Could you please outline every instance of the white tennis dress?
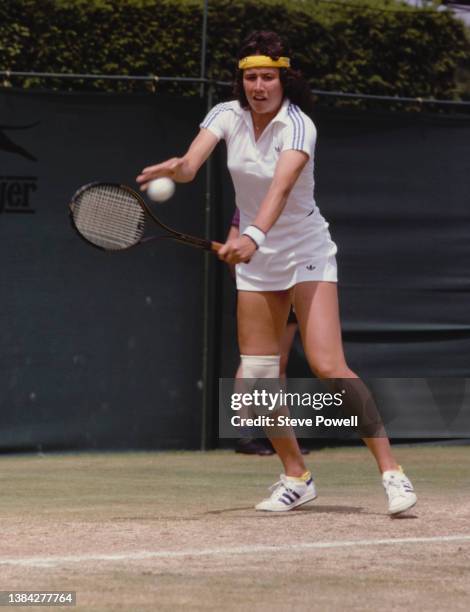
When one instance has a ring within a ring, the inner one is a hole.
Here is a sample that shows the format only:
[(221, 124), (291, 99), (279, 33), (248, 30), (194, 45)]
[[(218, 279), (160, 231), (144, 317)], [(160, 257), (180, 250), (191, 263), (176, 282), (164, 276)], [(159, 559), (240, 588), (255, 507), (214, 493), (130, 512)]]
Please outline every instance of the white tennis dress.
[(228, 166), (236, 192), (236, 205), (240, 211), (240, 233), (253, 222), (272, 181), (279, 156), (284, 150), (303, 150), (309, 157), (289, 196), (282, 214), (270, 230), (263, 245), (257, 250), (248, 264), (236, 265), (237, 289), (252, 291), (267, 291), (287, 289), (303, 281), (337, 281), (337, 269), (335, 256), (337, 248), (330, 235), (327, 223), (321, 214), (314, 200), (314, 153), (316, 138), (316, 129), (311, 119), (286, 98), (278, 112), (256, 142), (250, 111), (242, 108), (237, 100), (216, 105), (207, 115), (200, 127), (208, 129), (219, 139), (225, 139), (227, 146)]

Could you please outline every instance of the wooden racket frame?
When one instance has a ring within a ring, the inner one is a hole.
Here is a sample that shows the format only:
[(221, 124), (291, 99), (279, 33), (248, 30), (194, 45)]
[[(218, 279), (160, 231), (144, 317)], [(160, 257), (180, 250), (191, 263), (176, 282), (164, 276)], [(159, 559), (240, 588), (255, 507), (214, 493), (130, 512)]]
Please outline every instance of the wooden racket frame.
[[(155, 236), (155, 238), (169, 238), (181, 243), (213, 253), (217, 253), (223, 245), (222, 243), (201, 238), (177, 231), (171, 228), (161, 221), (153, 212), (140, 194), (128, 186), (124, 184), (100, 181), (96, 181), (87, 184), (78, 189), (73, 196), (69, 205), (72, 223), (79, 234), (90, 244), (102, 250), (109, 250), (88, 241), (80, 232), (73, 221), (73, 209), (76, 199), (85, 191), (93, 187), (104, 186), (117, 187), (126, 191), (136, 199), (147, 216), (170, 235), (166, 236)], [(118, 250), (126, 250), (146, 241), (152, 239), (152, 237), (142, 239), (138, 242), (125, 248)]]

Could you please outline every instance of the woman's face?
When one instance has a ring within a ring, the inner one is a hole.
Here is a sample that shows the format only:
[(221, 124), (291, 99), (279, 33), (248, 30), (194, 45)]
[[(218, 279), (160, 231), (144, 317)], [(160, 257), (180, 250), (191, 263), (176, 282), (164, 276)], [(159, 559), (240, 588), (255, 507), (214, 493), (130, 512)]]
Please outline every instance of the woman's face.
[(283, 97), (283, 91), (278, 68), (251, 68), (244, 71), (243, 76), (243, 83), (245, 94), (251, 109), (255, 112), (260, 114), (277, 112), (282, 103)]

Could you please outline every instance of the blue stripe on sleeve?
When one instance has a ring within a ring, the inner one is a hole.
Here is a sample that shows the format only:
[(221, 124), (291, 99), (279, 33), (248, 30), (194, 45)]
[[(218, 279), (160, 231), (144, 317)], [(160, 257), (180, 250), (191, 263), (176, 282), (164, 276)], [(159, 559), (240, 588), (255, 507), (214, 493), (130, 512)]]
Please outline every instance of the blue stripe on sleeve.
[(232, 110), (228, 104), (222, 103), (213, 108), (209, 113), (201, 125), (204, 128), (208, 128), (212, 124), (219, 114), (227, 111)]
[(292, 104), (289, 104), (288, 111), (288, 115), (293, 125), (293, 140), (291, 144), (291, 148), (295, 148), (295, 144), (297, 136), (297, 125), (295, 120), (292, 114)]
[(305, 121), (301, 114), (299, 107), (295, 105), (290, 104), (288, 108), (288, 114), (293, 124), (294, 128), (294, 132), (292, 144), (292, 148), (296, 149), (303, 150), (305, 142)]

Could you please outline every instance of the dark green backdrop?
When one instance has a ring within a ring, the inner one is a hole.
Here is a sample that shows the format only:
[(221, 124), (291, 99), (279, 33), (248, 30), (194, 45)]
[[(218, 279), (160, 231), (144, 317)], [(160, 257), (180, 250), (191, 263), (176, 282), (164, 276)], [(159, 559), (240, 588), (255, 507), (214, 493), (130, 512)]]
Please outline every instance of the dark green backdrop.
[[(39, 93), (2, 90), (0, 94), (0, 258), (1, 266), (0, 449), (151, 448), (196, 448), (200, 445), (203, 336), (203, 254), (175, 244), (155, 242), (125, 253), (111, 255), (86, 247), (69, 227), (67, 201), (77, 186), (98, 178), (132, 183), (142, 166), (184, 152), (205, 112), (203, 102), (159, 96)], [(339, 246), (340, 292), (346, 350), (350, 365), (366, 377), (470, 377), (469, 268), (470, 118), (461, 117), (347, 112), (321, 110), (314, 116), (319, 132), (316, 168), (318, 203)], [(226, 270), (217, 264), (213, 273), (210, 372), (215, 386), (218, 376), (232, 377), (238, 360), (236, 348), (234, 290)], [(201, 236), (204, 231), (204, 173), (193, 184), (179, 186), (174, 200), (158, 209), (169, 224)], [(213, 238), (223, 240), (232, 213), (233, 195), (224, 165), (224, 150), (222, 145), (213, 160)], [(297, 341), (289, 367), (292, 376), (309, 375)]]

